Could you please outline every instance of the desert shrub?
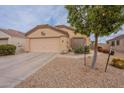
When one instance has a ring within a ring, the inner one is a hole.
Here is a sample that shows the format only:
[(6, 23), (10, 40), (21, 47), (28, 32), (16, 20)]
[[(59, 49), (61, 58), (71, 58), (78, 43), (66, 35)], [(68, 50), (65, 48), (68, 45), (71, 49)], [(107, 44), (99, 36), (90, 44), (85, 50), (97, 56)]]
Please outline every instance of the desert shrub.
[(124, 69), (124, 59), (117, 58), (113, 58), (112, 61), (112, 66), (122, 69)]
[(90, 53), (90, 47), (88, 46), (82, 47), (84, 46), (80, 46), (80, 47), (74, 49), (74, 53), (78, 54), (82, 54), (86, 53), (86, 54)]
[(112, 49), (111, 54), (112, 55), (116, 54), (115, 53)]
[(83, 51), (83, 47), (78, 47), (80, 48), (75, 48), (74, 51), (74, 53), (81, 54), (82, 54), (84, 50)]
[(16, 50), (16, 46), (15, 45), (7, 44), (5, 45), (0, 45), (0, 56), (10, 55), (14, 55)]
[(84, 50), (85, 48), (84, 52), (86, 53), (90, 53), (90, 46), (85, 46)]

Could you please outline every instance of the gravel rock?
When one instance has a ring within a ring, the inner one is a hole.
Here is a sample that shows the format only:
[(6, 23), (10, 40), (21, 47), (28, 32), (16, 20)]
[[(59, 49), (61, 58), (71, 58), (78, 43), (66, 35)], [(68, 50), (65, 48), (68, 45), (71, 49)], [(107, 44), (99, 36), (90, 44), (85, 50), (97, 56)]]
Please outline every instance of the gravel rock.
[[(82, 58), (78, 59), (70, 58), (57, 58), (53, 60), (31, 76), (27, 78), (27, 79), (23, 81), (18, 85), (15, 87), (31, 87), (36, 88), (34, 87), (41, 88), (39, 87), (46, 88), (83, 88), (81, 87), (89, 88), (113, 88), (124, 87), (124, 71), (121, 69), (116, 68), (112, 66), (109, 64), (107, 72), (104, 72), (105, 67), (106, 63), (106, 62), (108, 55), (104, 54), (99, 54), (98, 57), (95, 69), (91, 69), (91, 67), (92, 57), (88, 58), (87, 61), (87, 66), (84, 66), (83, 60)], [(112, 57), (111, 58), (112, 60)]]

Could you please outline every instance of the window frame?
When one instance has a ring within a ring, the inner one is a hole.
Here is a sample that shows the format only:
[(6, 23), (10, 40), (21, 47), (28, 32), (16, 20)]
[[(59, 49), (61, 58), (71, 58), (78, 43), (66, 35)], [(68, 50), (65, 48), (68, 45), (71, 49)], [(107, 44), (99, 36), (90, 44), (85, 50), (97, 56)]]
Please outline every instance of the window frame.
[(115, 46), (115, 40), (114, 40), (112, 41), (111, 42), (111, 46)]
[(116, 41), (116, 45), (119, 46), (120, 44), (120, 40), (118, 38)]

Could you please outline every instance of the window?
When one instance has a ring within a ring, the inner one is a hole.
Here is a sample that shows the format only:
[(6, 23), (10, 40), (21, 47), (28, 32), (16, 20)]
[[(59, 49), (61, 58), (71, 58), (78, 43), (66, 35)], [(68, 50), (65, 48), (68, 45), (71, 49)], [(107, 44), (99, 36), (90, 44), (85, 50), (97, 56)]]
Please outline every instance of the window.
[(109, 44), (109, 41), (107, 41), (107, 44)]
[(41, 32), (41, 35), (45, 36), (47, 34), (45, 32)]
[(116, 44), (119, 45), (120, 45), (120, 40), (116, 40)]
[(111, 46), (115, 46), (115, 41), (112, 41)]
[(62, 44), (64, 41), (65, 40), (62, 40)]

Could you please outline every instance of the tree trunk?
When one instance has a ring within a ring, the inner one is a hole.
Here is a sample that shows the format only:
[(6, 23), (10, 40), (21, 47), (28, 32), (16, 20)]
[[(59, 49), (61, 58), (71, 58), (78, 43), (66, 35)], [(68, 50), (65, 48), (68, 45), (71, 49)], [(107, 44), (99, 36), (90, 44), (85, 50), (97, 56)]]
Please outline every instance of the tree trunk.
[(98, 36), (99, 35), (95, 34), (95, 41), (94, 52), (92, 64), (92, 67), (94, 70), (95, 66), (97, 57), (97, 53), (98, 43)]

